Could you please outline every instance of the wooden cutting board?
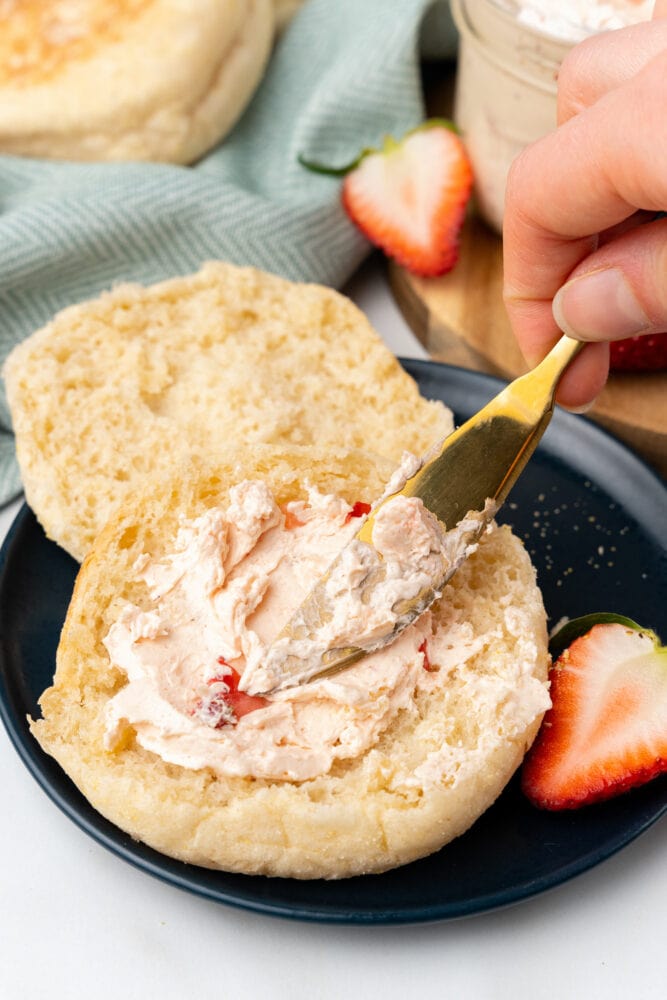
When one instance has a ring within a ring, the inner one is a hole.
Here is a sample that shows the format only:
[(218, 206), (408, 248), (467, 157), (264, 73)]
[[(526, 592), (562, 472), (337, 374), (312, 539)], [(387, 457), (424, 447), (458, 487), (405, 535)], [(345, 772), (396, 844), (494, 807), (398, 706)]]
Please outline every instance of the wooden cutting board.
[[(390, 263), (390, 283), (397, 302), (407, 322), (433, 359), (511, 379), (525, 371), (526, 367), (509, 325), (502, 301), (502, 247), (500, 238), (476, 217), (470, 217), (463, 230), (460, 259), (453, 271), (441, 278), (421, 279)], [(617, 436), (667, 479), (667, 372), (659, 373), (613, 375), (592, 409), (587, 415)]]

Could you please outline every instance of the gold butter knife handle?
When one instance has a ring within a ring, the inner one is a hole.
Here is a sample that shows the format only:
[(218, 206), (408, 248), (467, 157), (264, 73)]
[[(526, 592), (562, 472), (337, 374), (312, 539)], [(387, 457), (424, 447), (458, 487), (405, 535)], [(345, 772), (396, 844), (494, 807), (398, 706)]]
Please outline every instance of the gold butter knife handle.
[(585, 346), (584, 342), (563, 335), (546, 356), (534, 369), (517, 379), (508, 387), (508, 391), (524, 395), (527, 405), (538, 406), (541, 410), (549, 401), (553, 401), (558, 384), (564, 371)]
[[(482, 409), (445, 439), (439, 453), (432, 457), (406, 484), (401, 493), (420, 497), (428, 508), (448, 527), (453, 527), (471, 510), (482, 511), (487, 500), (502, 504), (534, 451), (551, 418), (556, 388), (563, 372), (584, 346), (582, 342), (563, 336), (536, 368), (510, 383)], [(363, 527), (369, 537), (372, 527), (371, 517)]]

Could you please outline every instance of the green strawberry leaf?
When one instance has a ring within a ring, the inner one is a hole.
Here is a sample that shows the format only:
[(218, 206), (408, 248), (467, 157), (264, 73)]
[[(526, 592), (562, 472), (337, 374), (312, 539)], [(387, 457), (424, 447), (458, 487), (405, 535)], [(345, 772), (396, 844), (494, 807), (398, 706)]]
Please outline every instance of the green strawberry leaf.
[(378, 152), (378, 150), (371, 148), (365, 148), (354, 160), (342, 166), (336, 167), (306, 158), (303, 154), (298, 154), (298, 161), (300, 165), (312, 172), (330, 176), (344, 176), (359, 165), (362, 159), (366, 156), (372, 153)]
[(384, 137), (381, 149), (373, 147), (365, 147), (352, 161), (340, 166), (334, 166), (310, 159), (303, 154), (299, 154), (297, 158), (301, 165), (312, 172), (330, 176), (344, 176), (359, 166), (363, 159), (370, 155), (390, 152), (398, 147), (405, 138), (417, 132), (423, 131), (436, 127), (444, 127), (458, 135), (458, 130), (453, 122), (443, 118), (432, 118), (424, 121), (414, 128), (406, 132), (402, 140), (396, 140), (390, 134)]

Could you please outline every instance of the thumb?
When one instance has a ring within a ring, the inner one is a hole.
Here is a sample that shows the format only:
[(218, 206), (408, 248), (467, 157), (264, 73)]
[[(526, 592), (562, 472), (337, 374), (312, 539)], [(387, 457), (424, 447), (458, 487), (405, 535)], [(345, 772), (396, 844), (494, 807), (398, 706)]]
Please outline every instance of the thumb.
[(667, 17), (667, 0), (656, 0), (652, 17), (655, 21), (656, 18)]
[(574, 338), (587, 341), (608, 341), (667, 330), (667, 218), (632, 229), (588, 256), (574, 271), (556, 294), (552, 306), (554, 318), (560, 328)]

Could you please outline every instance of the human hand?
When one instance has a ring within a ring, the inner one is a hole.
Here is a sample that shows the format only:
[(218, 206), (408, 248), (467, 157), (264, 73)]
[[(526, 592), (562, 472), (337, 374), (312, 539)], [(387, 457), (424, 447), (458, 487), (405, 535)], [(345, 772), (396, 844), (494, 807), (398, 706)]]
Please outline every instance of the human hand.
[(537, 364), (559, 337), (561, 331), (593, 343), (582, 352), (561, 379), (557, 401), (572, 408), (586, 408), (602, 388), (608, 373), (608, 341), (634, 335), (667, 330), (667, 219), (654, 220), (656, 213), (667, 209), (667, 0), (657, 0), (653, 21), (595, 36), (573, 49), (559, 71), (557, 130), (527, 148), (514, 162), (508, 179), (504, 225), (505, 302), (513, 329), (528, 363)]

